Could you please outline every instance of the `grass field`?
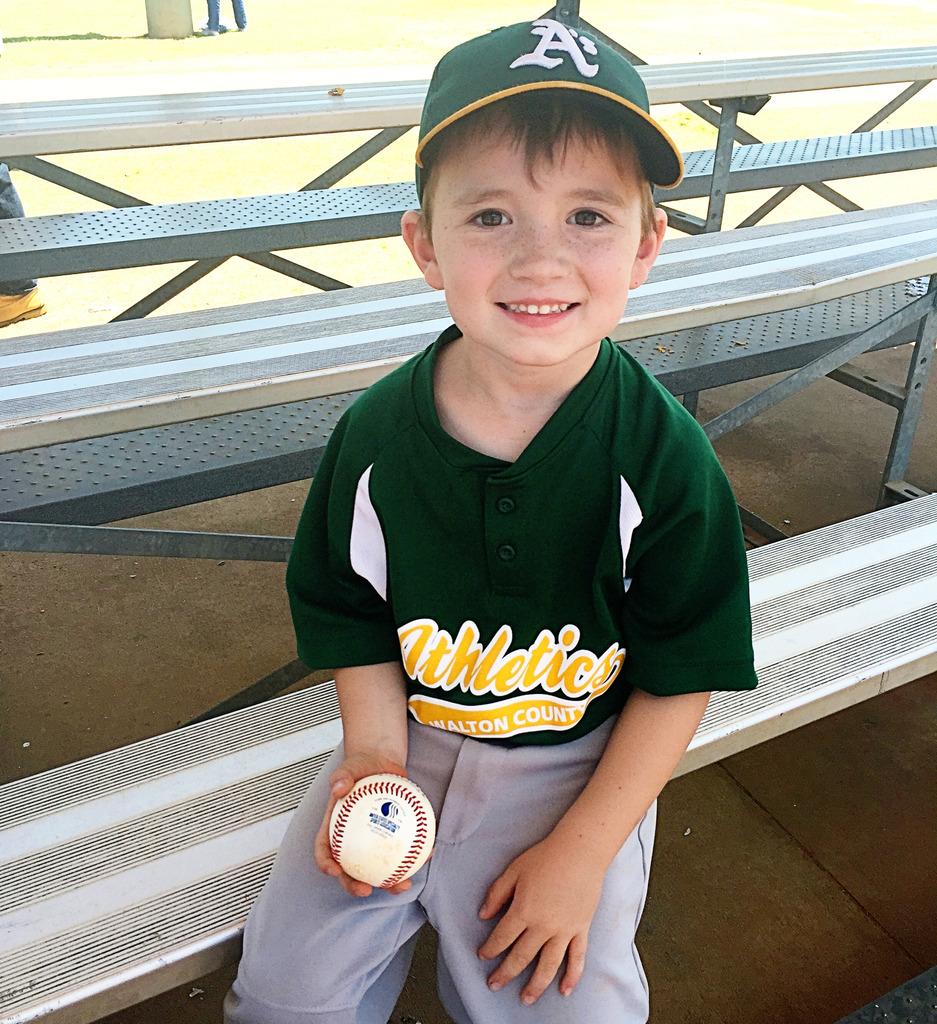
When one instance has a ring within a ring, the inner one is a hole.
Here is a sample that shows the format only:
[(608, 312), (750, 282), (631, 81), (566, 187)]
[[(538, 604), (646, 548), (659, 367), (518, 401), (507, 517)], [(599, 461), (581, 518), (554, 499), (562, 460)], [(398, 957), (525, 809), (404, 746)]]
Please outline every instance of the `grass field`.
[[(344, 4), (333, 9), (299, 0), (246, 0), (249, 31), (212, 38), (147, 39), (144, 0), (76, 0), (66, 5), (40, 0), (2, 0), (0, 23), (6, 45), (0, 68), (0, 97), (9, 100), (36, 94), (68, 96), (79, 78), (85, 92), (118, 90), (117, 76), (135, 76), (135, 88), (217, 73), (243, 87), (264, 86), (285, 74), (334, 75), (336, 82), (361, 77), (425, 77), (438, 56), (457, 41), (481, 29), (541, 13), (541, 8), (520, 2), (416, 3), (411, 0)], [(914, 3), (837, 0), (833, 2), (726, 0), (715, 5), (661, 0), (653, 5), (593, 0), (582, 0), (582, 15), (651, 62), (919, 45), (937, 36), (937, 0)], [(163, 202), (292, 191), (361, 142), (366, 134), (341, 135), (71, 155), (55, 158), (63, 165), (151, 201)], [(43, 288), (49, 315), (5, 330), (4, 336), (104, 322), (182, 268), (167, 266), (45, 280)], [(759, 138), (774, 139), (843, 132), (859, 124), (899, 87), (774, 99), (756, 118), (741, 119)], [(400, 240), (394, 239), (335, 246), (288, 255), (355, 285), (410, 276), (415, 273)], [(161, 309), (165, 313), (305, 292), (307, 287), (234, 259)], [(877, 206), (935, 195), (937, 173), (928, 170), (859, 180), (837, 186), (862, 206)], [(15, 181), (30, 215), (94, 209), (94, 202), (17, 172)], [(408, 135), (342, 184), (401, 180), (411, 175), (412, 138)], [(680, 107), (656, 111), (684, 151), (711, 145), (714, 131)], [(932, 86), (887, 122), (886, 127), (937, 123), (937, 87)], [(776, 219), (825, 214), (833, 209), (803, 189), (771, 216)], [(727, 223), (737, 222), (766, 196), (751, 194), (729, 198)], [(206, 15), (202, 0), (192, 0), (193, 21), (197, 28)], [(336, 12), (327, 25), (320, 16), (325, 9)], [(701, 202), (686, 207), (701, 213)]]
[[(146, 31), (145, 0), (72, 0), (67, 4), (38, 0), (3, 0), (0, 19), (8, 48), (4, 61), (3, 77), (64, 76), (80, 73), (125, 74), (148, 70), (200, 70), (263, 66), (274, 56), (278, 67), (331, 66), (432, 63), (455, 42), (486, 28), (538, 15), (550, 5), (515, 0), (473, 0), (469, 3), (403, 0), (384, 0), (380, 3), (355, 0), (332, 6), (301, 0), (246, 0), (250, 28), (245, 35), (176, 41), (143, 40)], [(937, 4), (932, 0), (909, 2), (862, 0), (719, 0), (715, 3), (661, 0), (649, 4), (616, 0), (580, 0), (582, 16), (649, 60), (660, 61), (835, 50), (917, 45), (936, 36)], [(195, 26), (205, 19), (205, 3), (191, 0)]]

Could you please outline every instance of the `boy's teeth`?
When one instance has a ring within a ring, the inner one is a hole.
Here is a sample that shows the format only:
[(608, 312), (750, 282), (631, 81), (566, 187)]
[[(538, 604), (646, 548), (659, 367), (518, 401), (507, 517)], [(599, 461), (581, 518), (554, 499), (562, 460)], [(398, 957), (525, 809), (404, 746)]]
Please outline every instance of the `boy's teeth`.
[(507, 307), (510, 311), (531, 314), (546, 314), (566, 311), (569, 307), (569, 303), (535, 305), (533, 304), (512, 304), (508, 303)]

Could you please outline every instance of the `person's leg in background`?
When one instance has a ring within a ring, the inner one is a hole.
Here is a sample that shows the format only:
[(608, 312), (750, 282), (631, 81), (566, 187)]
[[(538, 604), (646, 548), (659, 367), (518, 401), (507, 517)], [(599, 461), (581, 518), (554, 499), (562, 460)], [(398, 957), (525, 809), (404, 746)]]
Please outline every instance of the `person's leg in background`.
[[(0, 327), (4, 327), (21, 321), (42, 315), (46, 312), (46, 308), (39, 296), (37, 282), (33, 280), (16, 280), (14, 281), (0, 281)], [(0, 162), (0, 219), (23, 218), (25, 214), (21, 201), (11, 179), (7, 165)]]
[(235, 22), (239, 31), (244, 31), (247, 26), (247, 17), (243, 0), (232, 0), (233, 11)]
[(220, 31), (220, 0), (207, 0), (208, 12), (208, 19), (205, 31), (208, 34), (218, 35)]
[[(220, 0), (208, 0), (208, 19), (203, 34), (216, 35), (228, 30), (228, 26), (222, 25), (220, 14)], [(247, 26), (247, 17), (243, 0), (232, 0), (232, 5), (235, 22), (238, 30), (243, 31)]]

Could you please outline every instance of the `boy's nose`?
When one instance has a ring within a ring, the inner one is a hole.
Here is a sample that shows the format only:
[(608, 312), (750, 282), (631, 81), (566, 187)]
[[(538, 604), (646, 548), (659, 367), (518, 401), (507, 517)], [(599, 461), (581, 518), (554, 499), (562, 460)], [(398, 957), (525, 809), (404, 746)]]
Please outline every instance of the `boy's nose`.
[(518, 277), (534, 280), (548, 280), (563, 276), (567, 272), (568, 264), (564, 241), (562, 234), (545, 227), (529, 227), (517, 238), (511, 265), (512, 273)]

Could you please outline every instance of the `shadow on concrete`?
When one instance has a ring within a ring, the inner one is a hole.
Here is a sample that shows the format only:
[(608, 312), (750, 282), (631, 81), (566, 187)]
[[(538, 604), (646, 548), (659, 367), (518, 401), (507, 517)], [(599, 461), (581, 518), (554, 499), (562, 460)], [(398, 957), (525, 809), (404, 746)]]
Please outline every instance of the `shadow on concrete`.
[(92, 32), (87, 33), (55, 36), (36, 36), (8, 37), (4, 39), (4, 44), (28, 43), (40, 41), (87, 41), (144, 39), (148, 38), (145, 34), (132, 36), (118, 36), (108, 35)]

